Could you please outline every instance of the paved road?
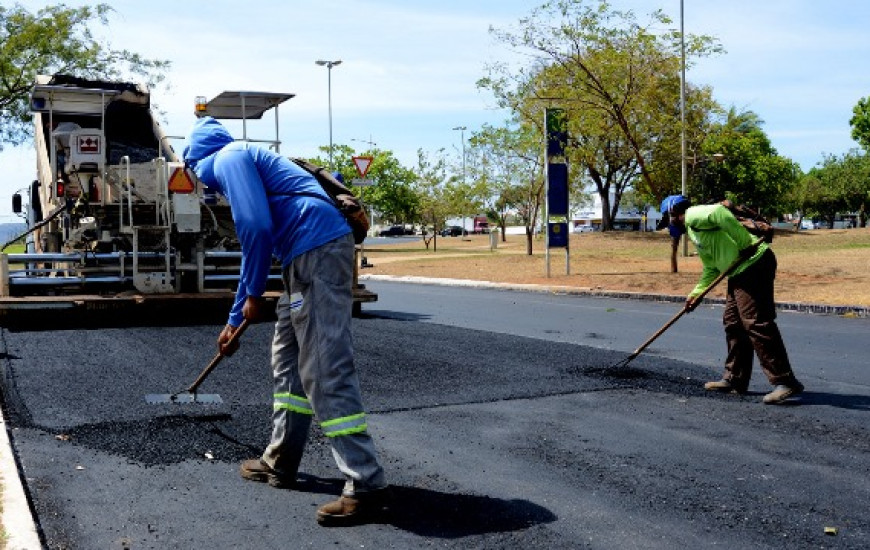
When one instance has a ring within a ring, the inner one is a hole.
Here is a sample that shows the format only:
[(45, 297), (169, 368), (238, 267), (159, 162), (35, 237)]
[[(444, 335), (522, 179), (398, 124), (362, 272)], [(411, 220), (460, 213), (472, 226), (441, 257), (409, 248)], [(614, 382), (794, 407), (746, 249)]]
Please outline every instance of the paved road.
[[(47, 548), (258, 548), (310, 547), (427, 548), (866, 548), (870, 539), (870, 433), (870, 377), (865, 366), (868, 320), (783, 314), (781, 323), (808, 391), (798, 406), (768, 407), (758, 403), (765, 385), (757, 380), (749, 397), (707, 395), (699, 388), (702, 381), (717, 375), (722, 345), (716, 308), (696, 311), (624, 370), (608, 369), (674, 314), (674, 304), (585, 299), (534, 294), (372, 283), (381, 296), (354, 325), (359, 369), (374, 436), (397, 496), (393, 514), (382, 523), (349, 529), (323, 529), (314, 522), (315, 507), (338, 493), (339, 481), (324, 439), (315, 431), (303, 464), (299, 491), (277, 490), (239, 478), (237, 462), (256, 454), (267, 440), (270, 393), (266, 352), (271, 329), (263, 324), (250, 329), (240, 352), (220, 366), (202, 390), (220, 393), (225, 403), (217, 406), (147, 405), (143, 395), (186, 387), (211, 357), (218, 327), (206, 326), (15, 333), (3, 329), (0, 353), (8, 421)], [(837, 536), (825, 535), (825, 527), (837, 527)]]
[[(632, 352), (678, 312), (681, 303), (603, 298), (581, 298), (543, 292), (509, 292), (495, 290), (376, 281), (365, 281), (368, 288), (379, 294), (379, 302), (365, 305), (365, 311), (378, 316), (468, 328), (476, 328), (513, 335), (628, 352)], [(862, 392), (870, 391), (870, 370), (866, 369), (869, 349), (870, 318), (863, 319), (785, 312), (779, 315), (778, 321), (797, 373), (817, 387), (848, 393), (852, 387)], [(721, 306), (707, 302), (681, 319), (645, 350), (645, 354), (666, 357), (719, 369), (725, 356)], [(766, 381), (757, 370), (753, 386), (758, 392), (768, 388)]]

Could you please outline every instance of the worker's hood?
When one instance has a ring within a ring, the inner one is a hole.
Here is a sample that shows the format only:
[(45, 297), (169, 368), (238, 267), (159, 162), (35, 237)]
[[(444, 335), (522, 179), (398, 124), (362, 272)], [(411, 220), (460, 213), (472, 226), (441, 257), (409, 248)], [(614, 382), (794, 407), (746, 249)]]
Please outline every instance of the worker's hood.
[(199, 161), (215, 153), (234, 140), (227, 129), (219, 122), (211, 117), (202, 117), (196, 121), (188, 137), (188, 144), (185, 148), (183, 153), (184, 161), (190, 164), (194, 164)]
[(216, 183), (212, 171), (213, 155), (234, 141), (228, 130), (218, 121), (211, 117), (202, 117), (196, 121), (188, 137), (188, 144), (185, 148), (183, 154), (183, 161), (194, 170), (201, 181), (209, 187), (214, 187)]

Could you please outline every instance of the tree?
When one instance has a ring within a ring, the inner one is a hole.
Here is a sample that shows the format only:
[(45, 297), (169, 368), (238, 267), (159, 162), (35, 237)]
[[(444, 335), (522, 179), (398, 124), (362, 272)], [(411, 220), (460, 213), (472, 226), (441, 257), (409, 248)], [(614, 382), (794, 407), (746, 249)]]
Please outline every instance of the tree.
[(853, 115), (849, 122), (852, 129), (851, 136), (855, 141), (859, 143), (864, 150), (870, 152), (870, 97), (860, 98), (853, 110)]
[(702, 156), (709, 158), (716, 154), (725, 155), (722, 163), (708, 163), (705, 168), (705, 178), (696, 184), (703, 183), (703, 190), (695, 188), (691, 194), (712, 201), (728, 198), (737, 203), (745, 204), (772, 217), (777, 217), (788, 208), (787, 199), (800, 174), (799, 167), (793, 161), (779, 155), (770, 140), (761, 128), (762, 120), (752, 111), (738, 112), (732, 107), (723, 121), (714, 126), (702, 147)]
[[(712, 99), (712, 88), (705, 86), (697, 86), (687, 82), (686, 87), (685, 118), (685, 130), (688, 194), (693, 201), (698, 202), (697, 187), (692, 185), (692, 178), (705, 174), (698, 168), (713, 157), (705, 153), (703, 145), (716, 120), (725, 111)], [(682, 193), (682, 167), (681, 128), (679, 124), (662, 127), (662, 134), (653, 141), (648, 168), (652, 178), (657, 184), (655, 189), (649, 190), (642, 186), (636, 186), (636, 192), (649, 203), (658, 205), (665, 196)], [(679, 103), (675, 104), (662, 104), (660, 108), (671, 110), (673, 120), (680, 119)]]
[(447, 192), (446, 196), (449, 203), (450, 216), (464, 219), (470, 215), (473, 216), (482, 211), (484, 203), (484, 199), (487, 192), (485, 188), (479, 182), (471, 183), (466, 183), (455, 177), (450, 177), (445, 188)]
[(870, 200), (870, 157), (857, 151), (852, 151), (843, 155), (840, 161), (841, 167), (839, 180), (839, 188), (842, 193), (846, 212), (857, 214), (859, 226), (866, 227), (868, 204)]
[(527, 254), (533, 254), (533, 237), (544, 197), (545, 182), (544, 173), (544, 152), (542, 147), (543, 137), (542, 128), (525, 120), (525, 124), (507, 123), (502, 127), (485, 126), (470, 138), (472, 153), (480, 158), (481, 166), (485, 165), (488, 170), (488, 176), (493, 183), (494, 199), (489, 214), (500, 225), (504, 239), (506, 220), (508, 211), (515, 211), (525, 226), (527, 242)]
[(153, 87), (162, 81), (172, 62), (166, 60), (148, 59), (127, 50), (116, 50), (94, 38), (91, 27), (96, 24), (107, 25), (109, 16), (113, 9), (106, 3), (70, 8), (62, 4), (43, 8), (33, 14), (17, 3), (10, 8), (0, 5), (0, 143), (21, 144), (32, 137), (31, 117), (28, 96), (37, 75), (62, 73), (84, 78), (114, 80), (139, 79)]
[(842, 209), (833, 187), (832, 171), (814, 166), (807, 175), (803, 177), (800, 184), (803, 189), (802, 193), (804, 206), (807, 213), (817, 216), (826, 222), (829, 227), (833, 227), (837, 212)]
[[(445, 221), (452, 211), (449, 196), (449, 191), (446, 187), (447, 175), (443, 149), (440, 149), (433, 161), (423, 150), (418, 150), (418, 164), (413, 187), (419, 198), (421, 218), (424, 228), (424, 244), (428, 250), (430, 242), (433, 246), (433, 251), (437, 251), (437, 236)], [(427, 231), (431, 226), (431, 234)]]
[[(514, 48), (529, 52), (531, 66), (515, 70), (504, 64), (489, 66), (489, 75), (477, 83), (493, 92), (501, 105), (519, 113), (524, 122), (540, 125), (543, 105), (559, 106), (568, 110), (569, 132), (577, 139), (572, 145), (577, 151), (567, 153), (586, 169), (598, 188), (603, 204), (610, 206), (602, 213), (605, 218), (618, 209), (621, 193), (631, 182), (644, 194), (661, 200), (672, 188), (672, 180), (657, 177), (653, 167), (653, 155), (664, 141), (675, 138), (674, 128), (679, 129), (679, 80), (677, 76), (680, 65), (679, 32), (672, 30), (656, 33), (657, 29), (670, 25), (672, 21), (660, 11), (653, 12), (647, 25), (638, 24), (633, 12), (611, 10), (609, 4), (603, 0), (590, 7), (581, 0), (559, 0), (546, 3), (521, 21), (518, 32), (496, 32), (497, 38)], [(687, 36), (687, 57), (698, 57), (722, 50), (715, 40), (705, 36)], [(610, 205), (612, 191), (616, 197)]]
[[(380, 218), (391, 223), (417, 223), (420, 219), (419, 198), (413, 190), (413, 182), (416, 177), (413, 171), (403, 166), (391, 151), (374, 148), (363, 153), (373, 158), (366, 177), (376, 181), (376, 185), (360, 188), (359, 197), (366, 206), (374, 209)], [(348, 183), (359, 176), (352, 158), (358, 155), (354, 148), (341, 144), (333, 144), (332, 161), (336, 171), (339, 171)], [(322, 158), (311, 159), (314, 163), (328, 167), (329, 146), (322, 146), (318, 149), (326, 156)]]
[(506, 241), (506, 228), (508, 216), (517, 206), (515, 189), (524, 186), (530, 179), (530, 175), (538, 170), (537, 163), (540, 156), (539, 145), (541, 136), (528, 128), (524, 129), (514, 124), (506, 123), (502, 126), (484, 125), (481, 130), (473, 133), (469, 140), (470, 171), (475, 180), (482, 183), (488, 191), (488, 196), (484, 199), (487, 217), (496, 223), (500, 228), (502, 241)]
[(868, 201), (870, 201), (870, 157), (855, 150), (838, 157), (831, 155), (827, 156), (819, 166), (813, 168), (800, 182), (799, 188), (807, 211), (817, 215), (826, 221), (829, 227), (833, 226), (838, 214), (849, 213), (856, 213), (861, 227), (866, 227)]

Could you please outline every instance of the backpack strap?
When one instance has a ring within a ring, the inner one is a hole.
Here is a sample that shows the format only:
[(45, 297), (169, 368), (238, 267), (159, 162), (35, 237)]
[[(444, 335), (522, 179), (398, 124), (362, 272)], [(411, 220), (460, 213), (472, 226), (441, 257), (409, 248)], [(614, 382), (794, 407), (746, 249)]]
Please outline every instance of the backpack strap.
[(325, 196), (312, 192), (295, 192), (291, 193), (269, 193), (268, 196), (302, 196), (319, 199), (329, 203), (338, 208), (338, 206), (334, 200), (327, 196)]

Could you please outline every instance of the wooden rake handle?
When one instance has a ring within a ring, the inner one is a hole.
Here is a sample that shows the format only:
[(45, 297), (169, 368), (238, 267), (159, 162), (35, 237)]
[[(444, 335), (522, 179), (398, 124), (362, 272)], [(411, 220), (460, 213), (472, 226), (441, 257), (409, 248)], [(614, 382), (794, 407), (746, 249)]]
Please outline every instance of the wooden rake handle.
[[(219, 351), (216, 355), (200, 374), (198, 377), (185, 391), (189, 393), (196, 393), (196, 391), (201, 384), (218, 365), (225, 355)], [(227, 346), (234, 345), (239, 339), (248, 327), (249, 323), (248, 319), (243, 319), (243, 320), (226, 345)]]

